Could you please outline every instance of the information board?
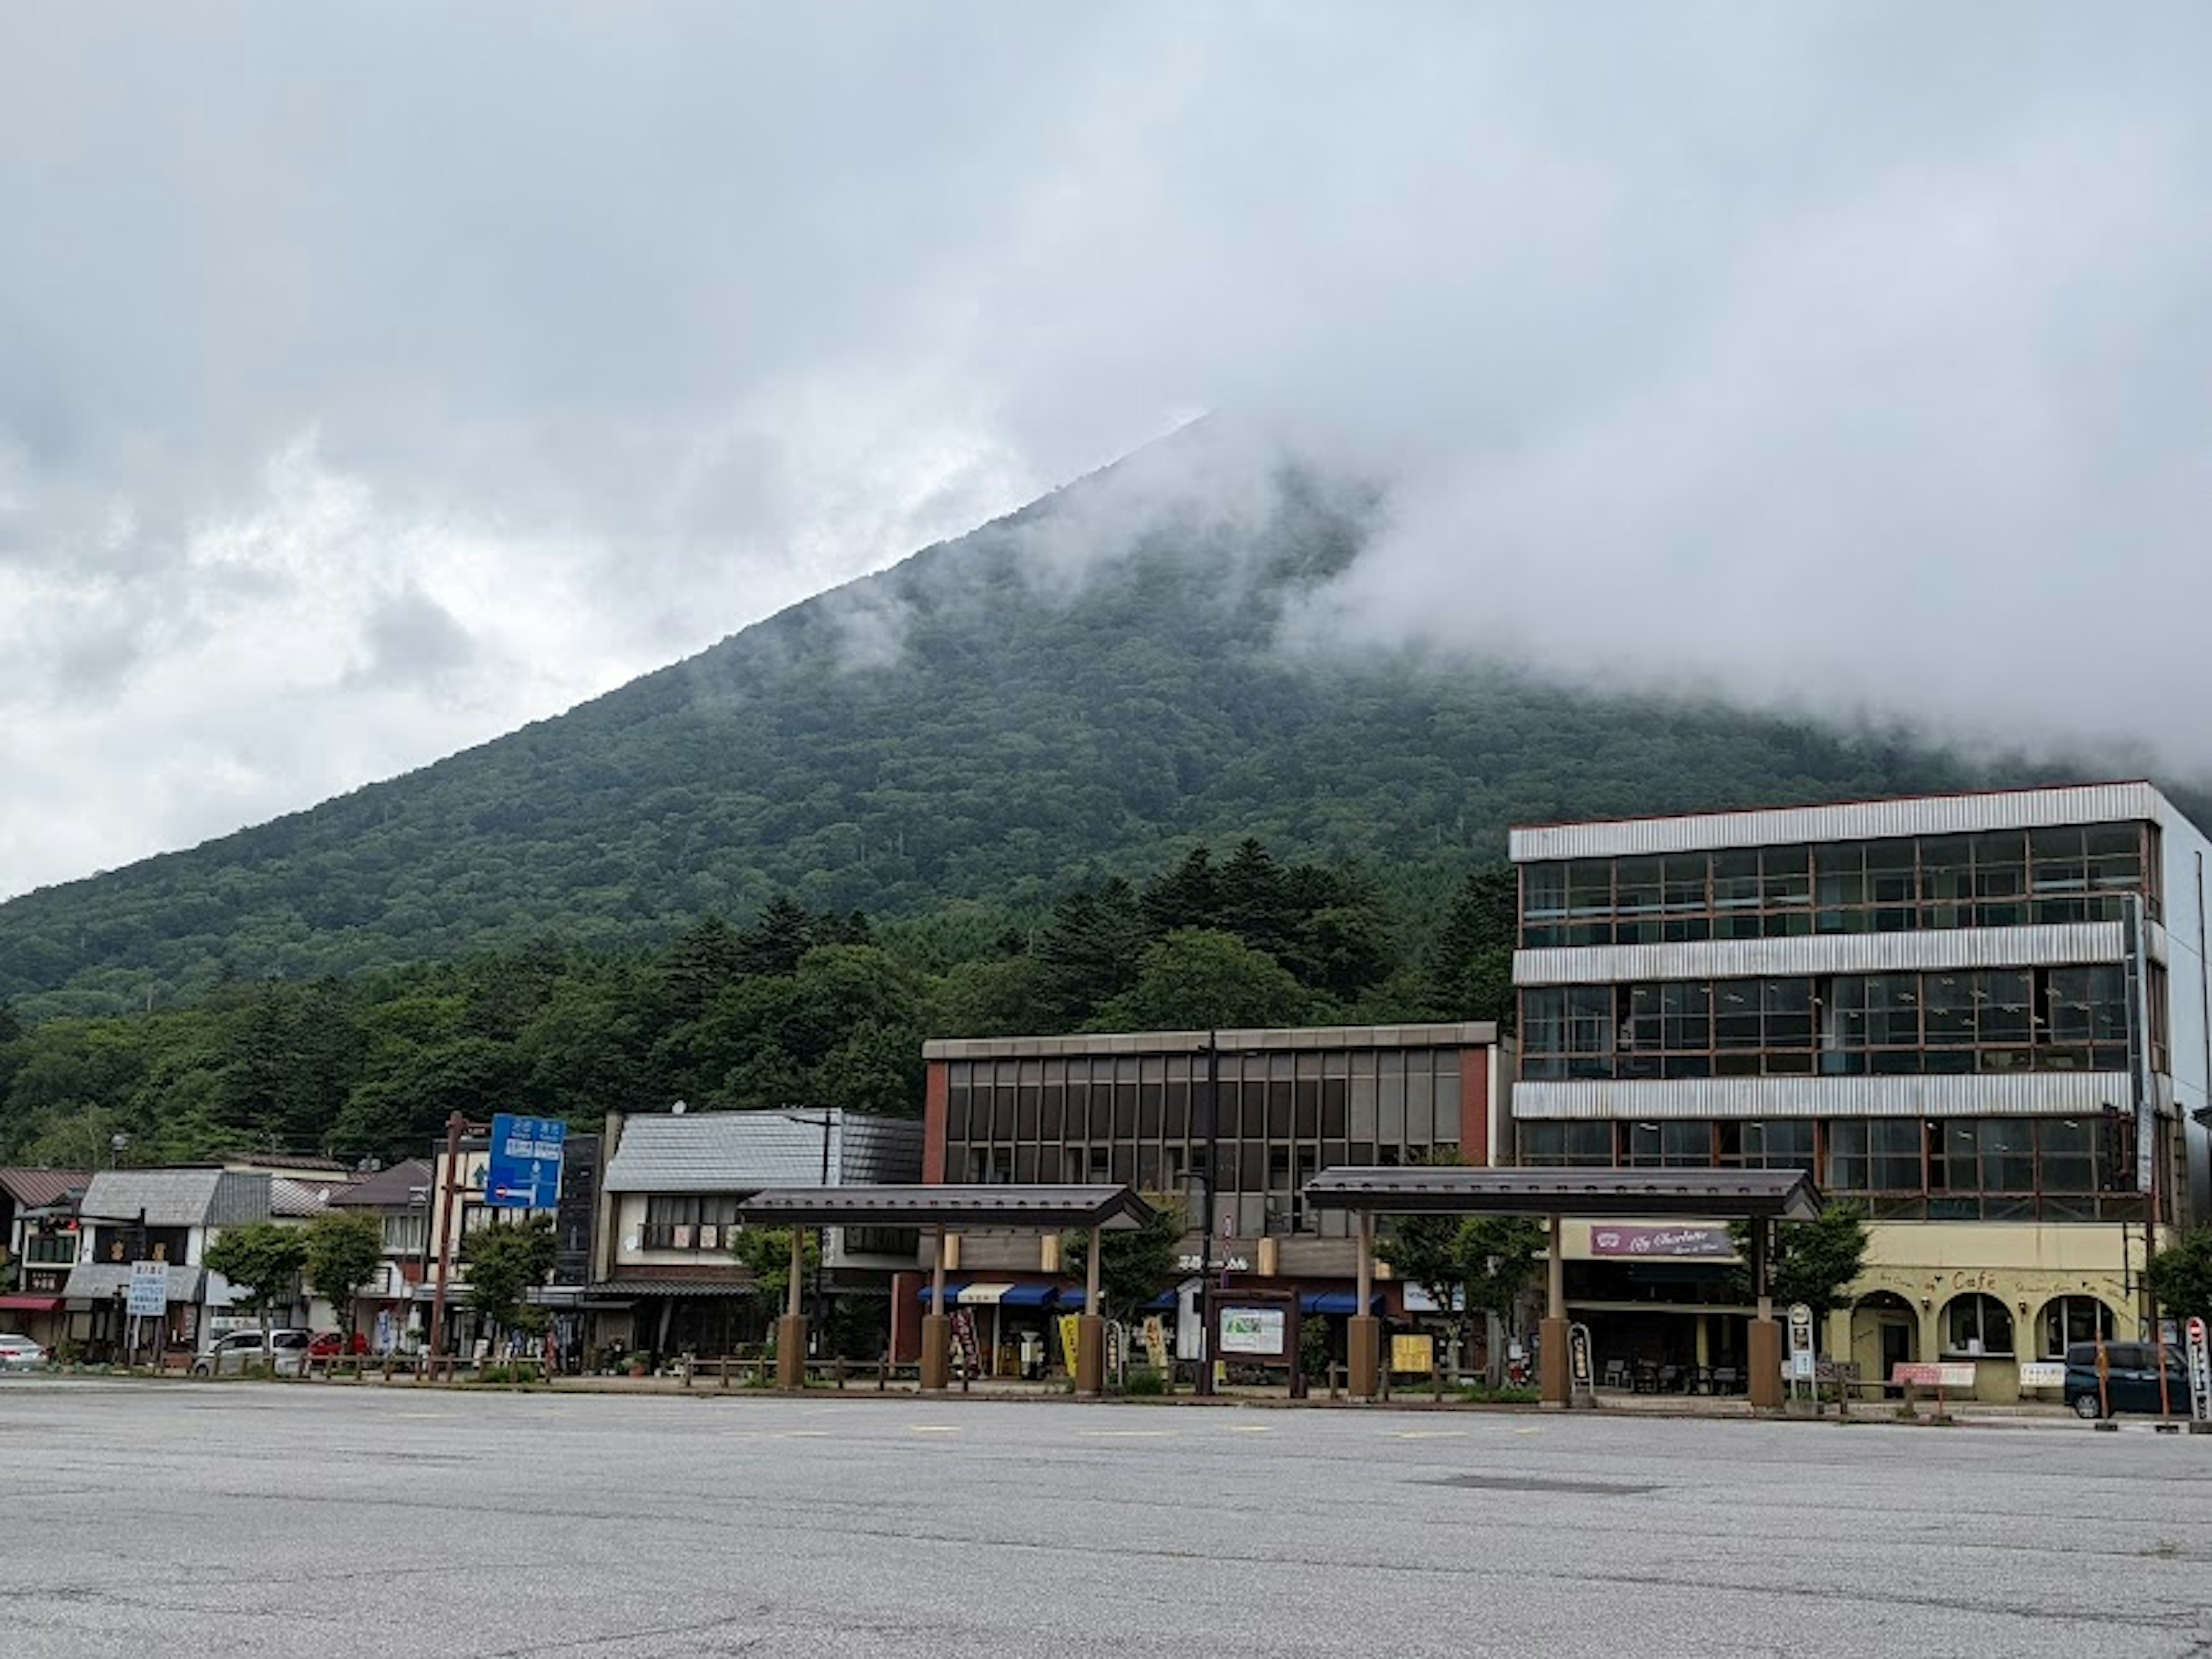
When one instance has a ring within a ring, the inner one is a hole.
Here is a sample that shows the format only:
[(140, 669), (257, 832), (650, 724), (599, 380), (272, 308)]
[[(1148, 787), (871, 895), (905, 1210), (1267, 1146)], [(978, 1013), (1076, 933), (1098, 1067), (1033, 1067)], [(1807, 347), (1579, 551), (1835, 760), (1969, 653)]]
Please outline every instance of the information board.
[(2190, 1382), (2191, 1415), (2198, 1422), (2212, 1421), (2212, 1351), (2208, 1351), (2208, 1334), (2206, 1322), (2199, 1316), (2188, 1319), (2186, 1328), (2187, 1370)]
[(166, 1313), (167, 1303), (167, 1277), (166, 1263), (154, 1261), (132, 1261), (128, 1291), (127, 1315), (137, 1316), (161, 1316)]
[(490, 1208), (532, 1209), (554, 1207), (559, 1200), (567, 1125), (560, 1120), (501, 1114), (495, 1115), (484, 1176), (484, 1203)]

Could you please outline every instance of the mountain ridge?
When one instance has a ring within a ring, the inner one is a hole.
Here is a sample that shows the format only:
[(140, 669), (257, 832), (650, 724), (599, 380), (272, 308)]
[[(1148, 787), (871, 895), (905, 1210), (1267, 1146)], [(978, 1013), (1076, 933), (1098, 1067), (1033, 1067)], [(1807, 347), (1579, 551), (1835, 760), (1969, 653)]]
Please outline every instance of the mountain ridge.
[(878, 572), (811, 597), (562, 714), (269, 823), (0, 903), (0, 994), (34, 1012), (106, 1012), (191, 998), (228, 979), (319, 977), (552, 938), (582, 947), (656, 941), (706, 915), (748, 915), (786, 893), (814, 909), (911, 914), (958, 899), (1035, 912), (1075, 884), (1146, 870), (1191, 846), (1258, 837), (1287, 857), (1358, 862), (1416, 902), (1471, 866), (1498, 860), (1508, 823), (2045, 781), (2065, 770), (2014, 755), (1979, 762), (1899, 729), (1830, 730), (1707, 701), (1586, 692), (1523, 670), (1395, 647), (1292, 658), (1277, 636), (1285, 605), (1350, 568), (1371, 530), (1377, 492), (1294, 461), (1265, 459), (1212, 429), (1176, 438)]

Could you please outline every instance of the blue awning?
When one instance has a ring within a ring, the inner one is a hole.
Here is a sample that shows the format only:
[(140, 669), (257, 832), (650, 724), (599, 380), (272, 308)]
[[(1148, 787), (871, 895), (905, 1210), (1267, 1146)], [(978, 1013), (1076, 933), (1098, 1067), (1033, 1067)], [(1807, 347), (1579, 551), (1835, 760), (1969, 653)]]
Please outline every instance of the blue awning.
[(1057, 1286), (1048, 1285), (1017, 1285), (1009, 1289), (1000, 1299), (1000, 1305), (1017, 1307), (1043, 1307), (1050, 1304), (1060, 1293)]
[[(1301, 1298), (1301, 1311), (1307, 1314), (1352, 1316), (1358, 1312), (1358, 1299), (1356, 1292), (1349, 1291), (1307, 1292)], [(1382, 1298), (1379, 1292), (1370, 1295), (1370, 1312), (1378, 1314), (1382, 1311)]]
[(1178, 1295), (1175, 1290), (1171, 1289), (1162, 1292), (1143, 1304), (1143, 1310), (1150, 1312), (1172, 1311), (1178, 1308)]
[[(959, 1293), (969, 1281), (965, 1280), (955, 1280), (948, 1279), (945, 1283), (945, 1291), (947, 1306), (951, 1306), (957, 1303)], [(918, 1299), (926, 1304), (931, 1302), (933, 1295), (933, 1285), (926, 1281), (921, 1287), (918, 1295)]]

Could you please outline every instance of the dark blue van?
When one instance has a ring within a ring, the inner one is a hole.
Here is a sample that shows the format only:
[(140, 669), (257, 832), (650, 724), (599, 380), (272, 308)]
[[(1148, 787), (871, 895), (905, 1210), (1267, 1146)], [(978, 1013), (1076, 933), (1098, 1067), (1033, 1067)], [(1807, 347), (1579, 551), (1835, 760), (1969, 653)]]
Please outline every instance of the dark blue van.
[(2160, 1413), (2163, 1408), (2184, 1418), (2190, 1413), (2191, 1402), (2184, 1348), (2177, 1343), (2165, 1347), (2166, 1402), (2161, 1406), (2157, 1346), (2148, 1342), (2116, 1341), (2101, 1344), (2106, 1358), (2105, 1388), (2100, 1397), (2097, 1343), (2080, 1343), (2069, 1346), (2065, 1353), (2064, 1395), (2068, 1403), (2081, 1418), (2093, 1419), (2105, 1414), (2104, 1402), (2108, 1401), (2111, 1413)]

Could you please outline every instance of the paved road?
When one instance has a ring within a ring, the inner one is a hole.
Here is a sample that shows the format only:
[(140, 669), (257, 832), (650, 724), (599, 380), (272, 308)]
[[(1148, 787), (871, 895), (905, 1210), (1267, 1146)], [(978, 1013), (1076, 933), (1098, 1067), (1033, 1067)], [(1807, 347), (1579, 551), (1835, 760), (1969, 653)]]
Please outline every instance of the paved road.
[(467, 1395), (310, 1385), (142, 1383), (6, 1378), (0, 1395), (0, 1652), (10, 1659), (145, 1655), (790, 1656), (1412, 1656), (1496, 1653), (1658, 1659), (1680, 1655), (2171, 1656), (2212, 1654), (2212, 1437), (1819, 1424), (963, 1402)]

